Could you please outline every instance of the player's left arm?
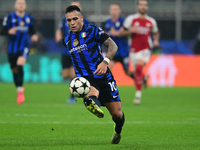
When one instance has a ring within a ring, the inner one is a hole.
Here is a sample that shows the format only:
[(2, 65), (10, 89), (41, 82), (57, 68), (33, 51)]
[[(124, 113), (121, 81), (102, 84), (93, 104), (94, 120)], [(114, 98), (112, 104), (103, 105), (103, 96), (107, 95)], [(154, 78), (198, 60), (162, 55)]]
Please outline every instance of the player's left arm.
[(98, 73), (96, 74), (99, 75), (99, 76), (105, 74), (107, 70), (107, 67), (110, 61), (115, 55), (117, 51), (118, 47), (114, 41), (113, 41), (110, 37), (106, 39), (103, 43), (108, 49), (106, 55), (106, 56), (102, 62), (98, 65), (96, 71), (95, 70), (94, 74)]
[(31, 35), (31, 41), (33, 42), (37, 42), (38, 40), (38, 35), (36, 33), (36, 29), (34, 25), (34, 22), (32, 16), (30, 16), (30, 22), (29, 31)]
[(160, 35), (159, 32), (155, 32), (154, 34), (153, 32), (153, 45), (154, 47), (158, 47), (159, 45), (159, 39)]
[(156, 21), (154, 19), (152, 23), (153, 23), (152, 31), (153, 35), (153, 45), (154, 47), (158, 47), (159, 45), (159, 40), (160, 36), (159, 32)]

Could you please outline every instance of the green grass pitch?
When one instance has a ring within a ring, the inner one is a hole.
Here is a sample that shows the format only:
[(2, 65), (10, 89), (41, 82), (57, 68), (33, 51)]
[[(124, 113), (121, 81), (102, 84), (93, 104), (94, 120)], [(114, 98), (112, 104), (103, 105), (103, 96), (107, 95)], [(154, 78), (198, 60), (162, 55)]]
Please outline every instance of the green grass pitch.
[(200, 88), (148, 88), (143, 90), (143, 96), (141, 105), (137, 106), (133, 105), (134, 87), (119, 87), (120, 96), (122, 100), (122, 108), (125, 114), (126, 121), (123, 129), (121, 142), (117, 145), (111, 145), (110, 140), (113, 133), (113, 123), (109, 114), (106, 108), (102, 108), (105, 114), (104, 119), (99, 119), (88, 111), (80, 98), (75, 104), (67, 104), (66, 101), (69, 95), (69, 84), (35, 84), (25, 83), (25, 93), (26, 99), (25, 103), (17, 106), (15, 88), (13, 84), (0, 83), (0, 150), (14, 150), (22, 149), (35, 150), (47, 150), (51, 149), (56, 150), (138, 150), (195, 150), (200, 149)]

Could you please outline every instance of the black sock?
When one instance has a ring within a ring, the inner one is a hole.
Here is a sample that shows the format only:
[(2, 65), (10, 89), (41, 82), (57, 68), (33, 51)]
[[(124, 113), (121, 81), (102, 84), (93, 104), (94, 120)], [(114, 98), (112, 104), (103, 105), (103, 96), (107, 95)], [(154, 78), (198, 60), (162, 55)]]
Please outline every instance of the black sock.
[(132, 79), (135, 79), (135, 77), (133, 73), (131, 73), (130, 76)]
[(91, 98), (100, 108), (101, 104), (99, 100), (98, 100), (96, 96), (93, 95), (88, 97)]
[(19, 86), (17, 80), (18, 74), (17, 73), (13, 73), (13, 77), (15, 86), (18, 87)]
[(17, 67), (18, 71), (17, 78), (17, 84), (18, 86), (22, 86), (23, 84), (23, 66), (22, 65), (18, 65)]
[(125, 121), (125, 117), (123, 112), (123, 115), (121, 119), (119, 120), (112, 118), (115, 123), (115, 131), (118, 135), (119, 134), (121, 133), (122, 127)]

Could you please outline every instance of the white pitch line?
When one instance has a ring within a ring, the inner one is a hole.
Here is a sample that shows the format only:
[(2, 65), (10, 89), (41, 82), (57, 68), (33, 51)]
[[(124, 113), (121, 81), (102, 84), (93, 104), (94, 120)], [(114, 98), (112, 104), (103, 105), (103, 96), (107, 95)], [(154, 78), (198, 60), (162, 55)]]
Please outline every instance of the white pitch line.
[(9, 116), (10, 118), (10, 116), (19, 117), (56, 117), (56, 115), (52, 115), (40, 114), (21, 114), (17, 113), (13, 114), (8, 113), (6, 114), (0, 114), (1, 115), (5, 116)]
[[(0, 124), (113, 124), (113, 122), (12, 122), (0, 121)], [(162, 121), (164, 122), (160, 121), (135, 121), (131, 122), (124, 122), (127, 124), (197, 124), (195, 123), (200, 124), (200, 121), (196, 122), (182, 121), (170, 121), (166, 122)]]

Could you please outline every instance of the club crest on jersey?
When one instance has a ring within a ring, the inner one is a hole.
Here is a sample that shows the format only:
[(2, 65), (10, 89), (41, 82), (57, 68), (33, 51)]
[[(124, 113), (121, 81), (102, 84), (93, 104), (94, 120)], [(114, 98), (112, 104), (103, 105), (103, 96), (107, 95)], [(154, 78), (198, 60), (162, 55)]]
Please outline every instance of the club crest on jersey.
[(26, 18), (26, 22), (29, 23), (30, 23), (30, 18)]
[(79, 42), (78, 41), (76, 38), (73, 43), (74, 46), (77, 46)]
[(25, 25), (24, 21), (21, 21), (20, 24), (20, 26), (24, 26)]
[(115, 24), (115, 25), (117, 28), (120, 27), (120, 22), (118, 20)]
[(84, 33), (81, 33), (81, 37), (84, 38), (86, 37), (86, 32), (82, 32)]

